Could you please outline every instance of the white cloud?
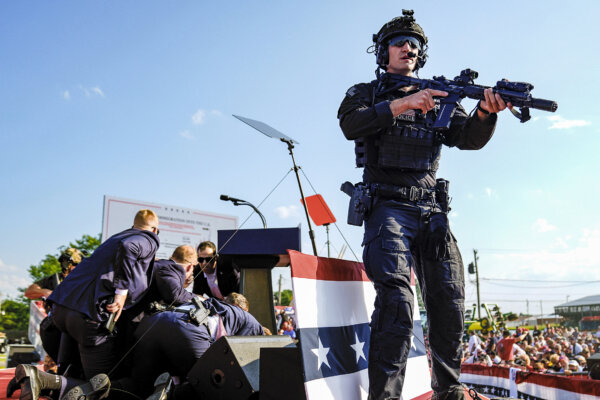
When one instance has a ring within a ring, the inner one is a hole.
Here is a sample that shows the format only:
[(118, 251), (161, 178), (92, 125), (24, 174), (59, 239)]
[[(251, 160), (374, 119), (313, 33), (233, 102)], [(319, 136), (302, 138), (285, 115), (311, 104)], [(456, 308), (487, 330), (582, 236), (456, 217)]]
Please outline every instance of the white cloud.
[(553, 122), (549, 129), (567, 129), (577, 127), (589, 126), (591, 123), (590, 121), (580, 120), (567, 120), (561, 116), (557, 115), (555, 116), (546, 117), (549, 121)]
[(569, 246), (567, 242), (568, 239), (557, 237), (555, 240), (553, 247), (556, 248), (567, 249)]
[(70, 100), (70, 92), (67, 90), (66, 90), (62, 93), (62, 97), (66, 100)]
[(488, 187), (488, 188), (485, 189), (485, 191), (488, 197), (491, 197), (492, 195), (492, 189)]
[(6, 265), (0, 258), (0, 269), (2, 272), (2, 278), (0, 281), (0, 292), (2, 295), (2, 299), (6, 299), (8, 297), (15, 297), (19, 295), (18, 288), (22, 288), (27, 287), (31, 283), (26, 269), (17, 267), (18, 266)]
[(292, 217), (296, 217), (300, 215), (299, 212), (299, 207), (295, 205), (291, 205), (289, 206), (282, 206), (278, 207), (274, 210), (277, 215), (282, 219), (286, 219)]
[(194, 125), (200, 125), (204, 123), (206, 118), (206, 111), (202, 109), (198, 109), (192, 116), (192, 121)]
[(81, 85), (79, 85), (79, 89), (83, 92), (86, 97), (90, 97), (91, 94), (89, 90)]
[(92, 92), (102, 97), (104, 97), (104, 93), (103, 92), (100, 88), (96, 86), (96, 87), (91, 88)]
[(221, 117), (223, 116), (223, 113), (221, 111), (217, 110), (211, 110), (211, 114), (216, 116)]
[(79, 88), (87, 98), (92, 97), (92, 95), (103, 97), (105, 97), (105, 95), (101, 88), (97, 86), (91, 87), (85, 87), (82, 85), (78, 85)]
[(192, 133), (188, 130), (184, 130), (179, 133), (180, 136), (186, 139), (191, 140), (195, 140), (195, 138)]
[[(587, 229), (582, 231), (578, 239), (572, 238), (573, 245), (569, 246), (562, 251), (558, 247), (552, 251), (542, 250), (527, 252), (508, 253), (494, 256), (495, 261), (500, 265), (496, 265), (490, 260), (489, 270), (494, 272), (493, 277), (498, 278), (504, 277), (515, 279), (535, 279), (539, 277), (542, 280), (580, 280), (584, 279), (592, 281), (600, 279), (600, 260), (597, 255), (597, 250), (600, 246), (600, 229)], [(589, 289), (589, 285), (581, 285), (580, 289)], [(574, 286), (573, 290), (577, 290), (578, 286)]]
[(538, 218), (532, 225), (531, 229), (539, 233), (543, 233), (557, 230), (557, 227), (549, 223), (546, 219), (542, 218)]

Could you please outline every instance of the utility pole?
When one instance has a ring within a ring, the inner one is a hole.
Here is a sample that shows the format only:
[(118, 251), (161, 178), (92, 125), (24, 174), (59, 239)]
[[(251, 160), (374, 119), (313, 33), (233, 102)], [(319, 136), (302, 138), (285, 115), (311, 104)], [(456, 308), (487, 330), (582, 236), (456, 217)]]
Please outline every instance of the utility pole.
[(473, 249), (474, 257), (474, 264), (476, 276), (476, 280), (477, 298), (477, 316), (480, 321), (481, 316), (480, 307), (481, 309), (480, 292), (479, 281), (478, 266), (477, 262), (478, 258), (476, 249)]
[(281, 305), (281, 301), (282, 291), (281, 292), (282, 284), (282, 277), (281, 273), (279, 277), (278, 288), (278, 305)]
[(529, 316), (529, 301), (530, 300), (526, 299), (526, 310), (528, 311), (526, 311)]

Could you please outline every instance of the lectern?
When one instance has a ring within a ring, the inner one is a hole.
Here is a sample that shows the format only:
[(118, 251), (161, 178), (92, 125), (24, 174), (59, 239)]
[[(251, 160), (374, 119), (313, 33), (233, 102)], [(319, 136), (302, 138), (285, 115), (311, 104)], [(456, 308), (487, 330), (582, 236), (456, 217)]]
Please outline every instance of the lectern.
[(272, 268), (276, 266), (285, 266), (289, 265), (288, 249), (301, 251), (301, 242), (300, 227), (290, 228), (251, 229), (229, 230), (218, 230), (219, 257), (240, 269), (240, 291), (249, 301), (251, 314), (264, 326), (268, 328), (276, 335), (276, 330), (271, 273)]

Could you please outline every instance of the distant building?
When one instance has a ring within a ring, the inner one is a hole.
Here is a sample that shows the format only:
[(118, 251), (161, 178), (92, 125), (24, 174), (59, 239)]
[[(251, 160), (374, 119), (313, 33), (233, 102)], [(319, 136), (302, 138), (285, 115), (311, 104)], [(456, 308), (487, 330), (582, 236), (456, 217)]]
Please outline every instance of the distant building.
[(565, 318), (567, 325), (578, 326), (580, 321), (585, 317), (593, 317), (600, 316), (600, 295), (594, 295), (585, 297), (559, 305), (554, 307), (555, 313)]

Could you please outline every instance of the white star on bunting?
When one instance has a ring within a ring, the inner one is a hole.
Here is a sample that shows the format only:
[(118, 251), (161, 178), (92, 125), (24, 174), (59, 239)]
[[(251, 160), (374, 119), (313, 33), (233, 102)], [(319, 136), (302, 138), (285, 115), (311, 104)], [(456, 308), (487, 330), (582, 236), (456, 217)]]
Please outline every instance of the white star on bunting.
[(311, 350), (318, 358), (318, 369), (320, 369), (323, 363), (327, 365), (330, 369), (331, 368), (329, 364), (327, 359), (327, 355), (329, 351), (329, 348), (325, 348), (322, 344), (320, 338), (319, 339), (319, 345), (318, 349), (311, 349)]
[(365, 342), (360, 342), (358, 338), (356, 331), (355, 333), (355, 343), (350, 345), (352, 347), (356, 354), (356, 359), (357, 365), (360, 359), (361, 358), (362, 358), (366, 360), (363, 349)]

